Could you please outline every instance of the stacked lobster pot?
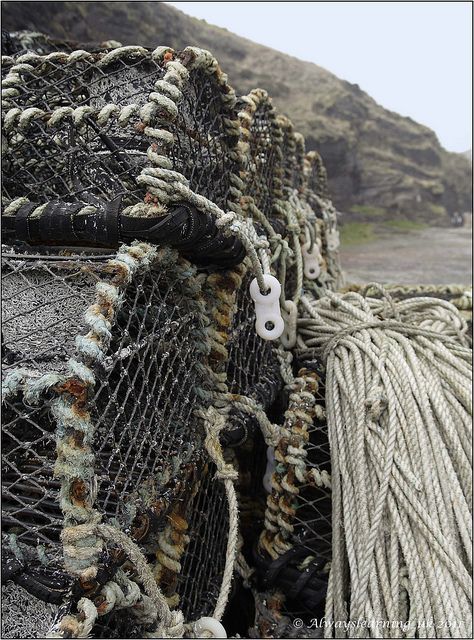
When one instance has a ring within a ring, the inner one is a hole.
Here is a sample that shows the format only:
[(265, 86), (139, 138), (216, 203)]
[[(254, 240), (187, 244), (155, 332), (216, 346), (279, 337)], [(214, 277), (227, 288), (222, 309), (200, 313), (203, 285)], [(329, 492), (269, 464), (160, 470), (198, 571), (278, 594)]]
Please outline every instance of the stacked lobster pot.
[(14, 34), (4, 44), (2, 87), (3, 367), (2, 479), (3, 637), (200, 637), (255, 634), (259, 637), (281, 637), (297, 612), (313, 617), (324, 604), (331, 544), (329, 455), (324, 403), (324, 369), (315, 355), (300, 354), (295, 320), (303, 291), (316, 297), (341, 285), (335, 209), (329, 200), (322, 161), (314, 151), (305, 155), (304, 142), (262, 89), (238, 98), (211, 53), (191, 46), (182, 51), (107, 43), (81, 46), (24, 33)]

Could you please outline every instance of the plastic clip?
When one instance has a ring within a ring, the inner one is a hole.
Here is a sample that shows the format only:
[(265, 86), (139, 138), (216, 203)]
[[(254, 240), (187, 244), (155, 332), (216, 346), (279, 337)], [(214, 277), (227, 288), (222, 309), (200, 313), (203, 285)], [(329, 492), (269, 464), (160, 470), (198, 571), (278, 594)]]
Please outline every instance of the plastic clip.
[(329, 251), (333, 251), (337, 250), (340, 244), (339, 231), (336, 229), (331, 229), (331, 230), (327, 232), (327, 243), (328, 249)]
[(260, 292), (257, 280), (254, 278), (250, 285), (250, 294), (255, 305), (256, 321), (255, 325), (257, 333), (263, 340), (276, 340), (281, 336), (284, 330), (284, 322), (281, 314), (279, 302), (281, 291), (281, 286), (278, 280), (273, 276), (269, 274), (263, 274), (264, 283), (269, 291), (265, 295)]
[(297, 305), (292, 301), (286, 299), (281, 310), (284, 321), (285, 329), (280, 338), (282, 345), (287, 349), (291, 349), (295, 346), (297, 338), (296, 333), (297, 311)]
[(305, 277), (311, 280), (315, 279), (319, 276), (321, 271), (320, 260), (321, 256), (319, 246), (315, 241), (311, 251), (309, 250), (312, 243), (308, 242), (302, 246), (302, 252), (304, 263), (304, 273)]
[(194, 623), (194, 634), (196, 638), (208, 637), (203, 635), (204, 631), (205, 632), (211, 633), (213, 638), (228, 638), (227, 633), (225, 629), (221, 623), (217, 619), (210, 617), (202, 617)]

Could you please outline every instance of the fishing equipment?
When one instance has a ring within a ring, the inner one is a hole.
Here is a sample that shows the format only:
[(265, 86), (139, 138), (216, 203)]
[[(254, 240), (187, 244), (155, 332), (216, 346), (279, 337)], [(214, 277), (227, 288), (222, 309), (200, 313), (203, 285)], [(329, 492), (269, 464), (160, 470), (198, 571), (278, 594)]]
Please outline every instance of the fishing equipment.
[[(107, 43), (79, 45), (21, 32), (4, 40), (2, 93), (3, 313), (2, 537), (4, 610), (2, 632), (5, 637), (222, 637), (312, 637), (361, 634), (350, 626), (354, 618), (399, 620), (393, 635), (414, 634), (415, 617), (461, 616), (458, 632), (467, 633), (468, 545), (468, 376), (469, 340), (464, 319), (445, 297), (465, 313), (470, 305), (468, 293), (452, 288), (418, 297), (373, 285), (367, 291), (342, 293), (337, 214), (329, 196), (324, 166), (317, 152), (305, 153), (304, 140), (261, 88), (237, 97), (211, 53), (191, 46), (182, 51)], [(325, 614), (328, 621), (347, 625), (344, 632), (313, 624)]]
[(301, 299), (307, 315), (298, 319), (298, 330), (305, 350), (319, 353), (326, 365), (326, 410), (330, 426), (332, 507), (333, 519), (341, 524), (333, 530), (332, 559), (326, 609), (325, 637), (334, 637), (336, 621), (345, 637), (374, 637), (384, 624), (389, 636), (408, 637), (417, 634), (432, 637), (466, 637), (470, 636), (472, 520), (472, 406), (471, 402), (472, 358), (466, 324), (453, 305), (440, 299), (417, 297), (395, 301), (380, 285), (369, 285), (365, 290), (378, 290), (378, 298), (351, 292), (343, 294), (329, 292), (320, 300)]
[[(141, 637), (145, 634), (192, 634), (197, 629), (218, 629), (207, 617), (221, 620), (229, 595), (237, 545), (236, 469), (251, 447), (255, 459), (247, 459), (251, 483), (239, 482), (240, 502), (264, 501), (262, 456), (267, 457), (265, 441), (277, 444), (277, 429), (269, 418), (283, 386), (281, 346), (255, 331), (256, 311), (248, 288), (264, 293), (272, 273), (281, 276), (281, 297), (301, 295), (301, 241), (316, 215), (303, 205), (308, 188), (303, 170), (303, 140), (278, 118), (264, 91), (238, 99), (210, 53), (190, 47), (179, 54), (166, 47), (60, 48), (43, 53), (22, 50), (3, 58), (3, 167), (4, 289), (2, 352), (4, 359), (3, 489), (4, 577), (12, 594), (20, 587), (44, 605), (44, 620), (52, 620), (48, 636)], [(262, 333), (283, 329), (278, 294), (273, 328), (264, 323)], [(14, 618), (5, 622), (10, 638), (21, 632)]]

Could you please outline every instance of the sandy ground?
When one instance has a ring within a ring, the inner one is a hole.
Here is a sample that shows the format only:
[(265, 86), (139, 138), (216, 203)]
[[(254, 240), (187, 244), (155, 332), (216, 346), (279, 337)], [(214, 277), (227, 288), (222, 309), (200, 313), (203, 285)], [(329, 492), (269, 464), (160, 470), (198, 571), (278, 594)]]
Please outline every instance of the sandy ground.
[(341, 252), (341, 263), (346, 276), (346, 281), (359, 283), (373, 281), (388, 283), (413, 284), (472, 284), (472, 251), (471, 238), (472, 228), (463, 228), (431, 228), (409, 233), (393, 233), (369, 243), (342, 247)]

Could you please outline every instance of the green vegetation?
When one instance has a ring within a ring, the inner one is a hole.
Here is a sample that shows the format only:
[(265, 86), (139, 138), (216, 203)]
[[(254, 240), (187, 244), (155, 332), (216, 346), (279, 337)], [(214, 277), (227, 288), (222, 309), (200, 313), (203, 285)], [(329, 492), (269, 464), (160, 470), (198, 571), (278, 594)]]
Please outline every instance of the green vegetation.
[(380, 207), (376, 207), (364, 205), (354, 205), (350, 207), (350, 212), (355, 214), (359, 217), (365, 218), (369, 220), (382, 220), (386, 218), (387, 212), (384, 208)]
[(427, 207), (430, 213), (430, 218), (444, 218), (447, 214), (446, 209), (442, 205), (438, 205), (429, 203)]
[[(368, 243), (377, 239), (377, 237), (386, 237), (388, 233), (392, 234), (397, 233), (404, 234), (419, 231), (429, 227), (429, 224), (404, 218), (399, 218), (388, 220), (384, 220), (382, 215), (379, 220), (372, 222), (345, 222), (341, 228), (341, 244), (345, 246)], [(366, 209), (371, 209), (367, 206)]]
[(341, 242), (343, 246), (367, 243), (373, 241), (376, 237), (374, 233), (374, 226), (372, 223), (354, 222), (350, 222), (344, 224), (341, 228)]
[(403, 232), (407, 232), (424, 229), (428, 227), (428, 224), (403, 218), (384, 221), (384, 226), (390, 227), (391, 229)]

